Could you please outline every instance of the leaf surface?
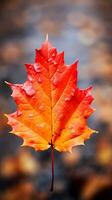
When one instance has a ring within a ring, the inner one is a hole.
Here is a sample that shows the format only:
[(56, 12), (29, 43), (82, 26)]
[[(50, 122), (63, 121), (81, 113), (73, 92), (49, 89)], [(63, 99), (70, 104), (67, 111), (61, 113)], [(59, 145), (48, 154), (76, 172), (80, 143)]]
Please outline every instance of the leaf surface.
[(79, 89), (77, 85), (77, 68), (78, 60), (69, 66), (65, 64), (64, 59), (64, 52), (58, 53), (56, 48), (52, 47), (48, 40), (46, 39), (41, 48), (36, 50), (35, 62), (32, 64), (26, 64), (27, 75), (27, 79), (25, 83), (21, 84), (16, 84), (8, 83), (12, 89), (12, 95), (17, 105), (17, 111), (11, 114), (7, 114), (8, 120), (8, 124), (12, 126), (12, 133), (23, 138), (23, 146), (29, 146), (34, 148), (37, 150), (44, 150), (48, 149), (52, 144), (56, 150), (61, 151), (71, 151), (73, 146), (84, 144), (84, 141), (89, 138), (91, 134), (95, 131), (88, 127), (87, 122), (88, 118), (94, 111), (90, 105), (93, 100), (93, 96), (91, 94), (91, 87), (87, 89)]

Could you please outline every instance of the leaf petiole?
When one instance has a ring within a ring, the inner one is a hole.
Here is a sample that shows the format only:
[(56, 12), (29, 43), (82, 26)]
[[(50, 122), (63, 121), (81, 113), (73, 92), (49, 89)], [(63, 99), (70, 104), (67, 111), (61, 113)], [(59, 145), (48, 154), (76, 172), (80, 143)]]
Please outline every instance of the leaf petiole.
[(54, 188), (54, 146), (51, 142), (51, 160), (52, 164), (51, 162), (52, 166), (52, 175), (51, 186), (50, 191), (52, 192)]

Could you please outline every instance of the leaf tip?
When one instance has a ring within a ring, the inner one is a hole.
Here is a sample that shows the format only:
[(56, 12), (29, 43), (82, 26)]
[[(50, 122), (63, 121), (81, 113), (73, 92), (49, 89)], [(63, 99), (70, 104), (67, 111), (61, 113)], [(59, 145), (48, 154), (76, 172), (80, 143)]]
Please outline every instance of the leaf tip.
[(73, 148), (69, 149), (69, 153), (73, 153), (72, 149)]
[(47, 32), (45, 41), (47, 44), (48, 40), (48, 34)]
[(99, 132), (100, 131), (94, 130), (94, 133), (98, 134)]
[(8, 118), (8, 114), (4, 113), (3, 115)]
[(77, 65), (79, 64), (79, 60), (78, 58), (75, 62), (76, 66)]
[(6, 81), (4, 81), (7, 85), (11, 86), (12, 84), (10, 82)]
[(21, 147), (27, 146), (26, 142), (24, 140), (23, 143), (22, 142)]

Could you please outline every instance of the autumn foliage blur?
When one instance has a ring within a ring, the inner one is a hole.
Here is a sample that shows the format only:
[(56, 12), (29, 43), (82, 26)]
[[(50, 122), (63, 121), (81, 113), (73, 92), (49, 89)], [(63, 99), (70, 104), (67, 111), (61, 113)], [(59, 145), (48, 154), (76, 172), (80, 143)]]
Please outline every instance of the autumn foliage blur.
[[(18, 0), (0, 0), (0, 11), (1, 15), (0, 22), (0, 41), (1, 45), (0, 52), (0, 200), (45, 200), (49, 199), (68, 200), (112, 200), (112, 126), (111, 122), (112, 118), (112, 89), (111, 85), (112, 81), (111, 42), (111, 10), (112, 4), (111, 0), (106, 1), (102, 0), (97, 1), (91, 0), (68, 0), (53, 1), (49, 0), (45, 1), (37, 0), (26, 1)], [(61, 153), (55, 152), (55, 191), (53, 194), (49, 193), (50, 171), (51, 164), (50, 159), (50, 150), (40, 153), (36, 152), (32, 149), (26, 148), (20, 148), (20, 144), (22, 144), (22, 140), (10, 134), (11, 127), (7, 125), (7, 119), (3, 116), (3, 112), (10, 113), (15, 111), (16, 107), (10, 95), (11, 91), (4, 82), (5, 80), (16, 83), (23, 83), (26, 79), (26, 73), (23, 65), (27, 62), (31, 63), (33, 59), (32, 55), (35, 48), (37, 48), (45, 37), (46, 33), (49, 33), (50, 40), (60, 51), (64, 48), (66, 61), (70, 63), (77, 58), (79, 58), (79, 86), (84, 88), (90, 85), (94, 86), (95, 103), (93, 105), (97, 110), (89, 122), (91, 127), (99, 131), (99, 134), (94, 135), (90, 141), (83, 147), (74, 148), (73, 153)]]

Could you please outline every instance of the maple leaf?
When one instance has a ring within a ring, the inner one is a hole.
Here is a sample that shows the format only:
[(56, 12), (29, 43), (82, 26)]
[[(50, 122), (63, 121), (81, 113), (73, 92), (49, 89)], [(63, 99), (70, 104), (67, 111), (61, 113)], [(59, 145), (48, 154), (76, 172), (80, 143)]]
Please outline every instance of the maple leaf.
[[(53, 164), (53, 150), (54, 148), (59, 151), (71, 151), (73, 146), (81, 145), (84, 144), (84, 141), (89, 138), (91, 134), (95, 131), (88, 127), (87, 122), (88, 117), (92, 114), (94, 110), (89, 106), (93, 100), (93, 96), (91, 95), (91, 91), (92, 87), (85, 89), (79, 89), (77, 85), (77, 68), (78, 60), (69, 66), (65, 64), (64, 59), (64, 52), (58, 53), (56, 48), (52, 47), (52, 46), (48, 41), (48, 39), (46, 39), (41, 48), (36, 50), (36, 55), (34, 64), (25, 64), (26, 68), (28, 77), (25, 83), (21, 84), (16, 84), (8, 83), (12, 89), (12, 95), (17, 105), (17, 111), (11, 114), (7, 114), (8, 120), (8, 124), (12, 126), (12, 133), (16, 135), (21, 137), (24, 141), (22, 146), (29, 146), (35, 148), (35, 150), (47, 150), (51, 145), (52, 149), (52, 166)], [(52, 172), (53, 174), (53, 167)]]

